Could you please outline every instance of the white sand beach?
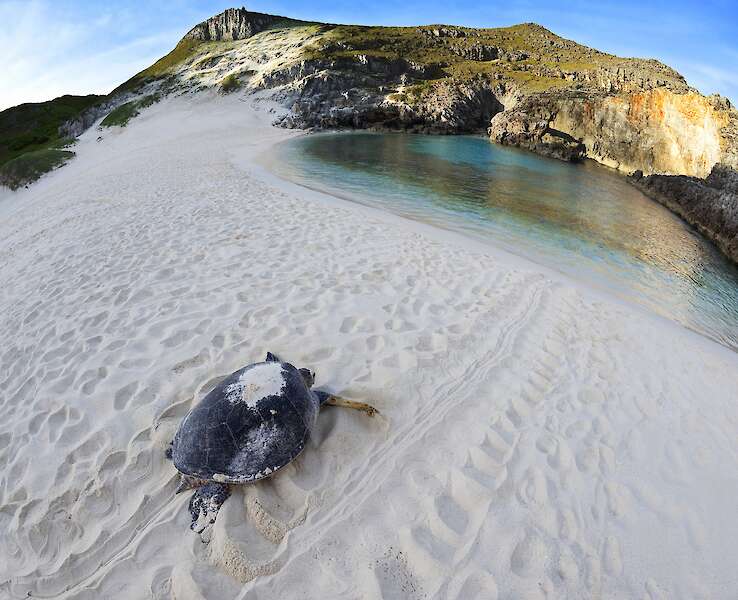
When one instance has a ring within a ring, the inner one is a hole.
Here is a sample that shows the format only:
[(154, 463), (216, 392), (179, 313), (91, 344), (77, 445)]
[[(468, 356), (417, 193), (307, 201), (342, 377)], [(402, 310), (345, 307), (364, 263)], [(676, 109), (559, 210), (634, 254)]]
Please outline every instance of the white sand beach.
[[(85, 132), (76, 147), (77, 158), (26, 190), (0, 193), (0, 598), (155, 599), (636, 599), (733, 600), (738, 597), (738, 355), (674, 324), (485, 244), (280, 181), (256, 163), (270, 145), (299, 133), (275, 128), (269, 102), (205, 92), (159, 102), (122, 129)], [(329, 406), (319, 416), (317, 435), (299, 459), (266, 481), (238, 488), (222, 507), (208, 544), (189, 529), (188, 493), (174, 496), (178, 475), (164, 453), (182, 417), (223, 377), (269, 352), (317, 372), (317, 385), (378, 407), (381, 417)]]

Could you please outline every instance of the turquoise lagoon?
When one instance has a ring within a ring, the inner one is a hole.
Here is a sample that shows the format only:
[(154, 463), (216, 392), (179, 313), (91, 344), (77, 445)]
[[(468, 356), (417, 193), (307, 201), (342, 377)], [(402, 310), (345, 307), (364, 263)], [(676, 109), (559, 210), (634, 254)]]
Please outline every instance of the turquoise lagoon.
[(738, 349), (738, 270), (708, 241), (681, 220), (631, 186), (622, 175), (592, 163), (569, 164), (493, 144), (478, 136), (426, 136), (345, 132), (316, 134), (294, 138), (277, 146), (273, 162), (277, 174), (289, 180), (357, 202), (377, 207), (485, 241), (639, 304), (731, 348)]

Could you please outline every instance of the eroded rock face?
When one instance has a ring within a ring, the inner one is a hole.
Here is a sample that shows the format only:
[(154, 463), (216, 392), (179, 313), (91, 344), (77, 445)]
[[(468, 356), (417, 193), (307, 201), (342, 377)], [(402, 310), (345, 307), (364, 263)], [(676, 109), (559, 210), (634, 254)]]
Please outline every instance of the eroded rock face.
[[(658, 61), (615, 57), (567, 40), (533, 23), (495, 30), (437, 26), (402, 29), (308, 24), (232, 8), (194, 27), (184, 39), (205, 42), (224, 41), (228, 44), (189, 44), (186, 57), (144, 83), (152, 86), (165, 77), (172, 90), (185, 92), (214, 88), (231, 74), (243, 81), (242, 90), (266, 90), (290, 112), (278, 119), (280, 126), (300, 128), (368, 128), (449, 134), (487, 131), (494, 141), (562, 160), (575, 161), (586, 157), (622, 171), (667, 175), (640, 178), (638, 185), (698, 227), (736, 260), (735, 211), (736, 175), (730, 168), (738, 168), (738, 114), (724, 97), (699, 95), (676, 71)], [(68, 136), (78, 135), (101, 115), (93, 111), (64, 126)], [(717, 162), (726, 166), (712, 169)]]
[(76, 138), (92, 126), (96, 121), (110, 112), (119, 105), (126, 101), (126, 97), (120, 97), (93, 106), (83, 111), (76, 117), (63, 123), (59, 128), (58, 133), (61, 138)]
[(542, 155), (566, 161), (579, 161), (586, 156), (586, 148), (583, 143), (566, 132), (554, 128), (551, 124), (555, 120), (557, 112), (556, 97), (542, 95), (535, 99), (528, 97), (519, 100), (514, 108), (498, 113), (491, 121), (488, 133), (496, 143), (524, 148)]
[(733, 143), (726, 136), (732, 125), (731, 112), (715, 108), (711, 100), (694, 92), (676, 93), (664, 88), (627, 94), (555, 92), (526, 96), (512, 109), (496, 116), (491, 123), (489, 131), (491, 138), (501, 143), (520, 146), (549, 156), (547, 145), (539, 145), (543, 136), (552, 131), (566, 134), (584, 146), (570, 154), (575, 160), (580, 154), (607, 166), (629, 173), (640, 169), (643, 173), (682, 174), (704, 178), (716, 163), (721, 161), (734, 162), (725, 150)]
[(656, 175), (644, 176), (638, 171), (629, 180), (650, 197), (666, 206), (685, 220), (714, 242), (733, 262), (738, 262), (738, 172), (730, 166), (719, 164), (714, 166), (709, 175), (703, 179), (679, 175)]
[(246, 39), (270, 27), (276, 23), (285, 20), (281, 17), (251, 12), (243, 8), (231, 8), (197, 25), (185, 35), (183, 39), (191, 39), (203, 41), (230, 41)]
[(704, 178), (716, 163), (721, 161), (723, 144), (721, 132), (729, 123), (728, 113), (716, 111), (708, 99), (694, 92), (678, 94), (662, 88), (635, 93), (607, 96), (592, 96), (584, 98), (563, 98), (557, 102), (558, 108), (552, 126), (568, 133), (583, 142), (587, 148), (587, 156), (605, 165), (627, 172), (639, 169), (645, 173), (684, 174)]
[(713, 168), (710, 174), (705, 180), (705, 184), (714, 189), (724, 191), (738, 196), (738, 173), (735, 169), (723, 164), (716, 164)]
[(452, 51), (458, 55), (469, 60), (480, 61), (488, 61), (498, 59), (505, 52), (494, 46), (477, 43), (467, 46), (451, 46)]
[(424, 96), (411, 104), (395, 98), (390, 93), (408, 81), (424, 81), (436, 76), (426, 66), (414, 64), (403, 59), (359, 56), (330, 61), (316, 60), (306, 61), (269, 74), (261, 79), (261, 86), (267, 88), (281, 86), (289, 90), (285, 97), (292, 112), (278, 121), (280, 125), (292, 128), (378, 128), (429, 133), (449, 133), (482, 132), (493, 115), (505, 109), (499, 97), (505, 90), (498, 85), (496, 89), (486, 80), (434, 83)]

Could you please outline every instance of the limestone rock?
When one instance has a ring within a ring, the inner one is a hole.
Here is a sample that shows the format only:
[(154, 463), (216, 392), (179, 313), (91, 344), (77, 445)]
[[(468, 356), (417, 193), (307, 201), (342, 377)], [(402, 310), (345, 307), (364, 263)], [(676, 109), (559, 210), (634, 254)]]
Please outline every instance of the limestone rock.
[(566, 161), (578, 161), (584, 158), (586, 151), (586, 147), (581, 141), (566, 133), (549, 126), (556, 116), (552, 108), (544, 105), (526, 105), (530, 110), (519, 109), (501, 112), (492, 119), (488, 132), (491, 138), (498, 143), (505, 145), (511, 145), (527, 149), (542, 155)]
[(680, 216), (714, 242), (733, 262), (738, 262), (738, 172), (727, 165), (717, 164), (705, 179), (678, 175), (668, 175), (632, 176), (630, 181), (650, 197), (663, 204)]
[(230, 41), (246, 39), (285, 19), (276, 16), (250, 12), (243, 8), (231, 8), (197, 25), (186, 34), (183, 38), (204, 41)]
[(552, 92), (525, 96), (512, 109), (493, 118), (488, 133), (496, 141), (537, 151), (536, 145), (547, 129), (561, 132), (584, 144), (588, 158), (625, 172), (640, 170), (646, 173), (685, 174), (704, 178), (716, 163), (726, 158), (726, 132), (731, 122), (731, 115), (716, 110), (708, 99), (694, 92), (678, 94), (663, 88), (630, 94), (611, 94), (584, 92)]

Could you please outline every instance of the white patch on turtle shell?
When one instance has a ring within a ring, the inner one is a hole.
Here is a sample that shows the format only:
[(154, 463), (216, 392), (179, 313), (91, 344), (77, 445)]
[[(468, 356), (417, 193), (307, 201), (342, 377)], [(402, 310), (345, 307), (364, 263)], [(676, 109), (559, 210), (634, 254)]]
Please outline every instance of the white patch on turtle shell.
[(282, 365), (278, 362), (270, 362), (257, 365), (243, 372), (237, 382), (226, 387), (225, 392), (227, 400), (232, 404), (242, 402), (251, 407), (255, 407), (261, 399), (269, 396), (280, 395), (285, 386), (285, 381), (282, 372)]
[[(275, 423), (261, 422), (257, 428), (249, 432), (246, 440), (240, 451), (231, 460), (229, 464), (229, 471), (235, 473), (244, 472), (249, 468), (267, 461), (275, 446), (279, 444), (280, 440), (280, 431)], [(234, 479), (243, 479), (247, 480), (258, 479), (264, 476), (262, 469), (260, 471), (244, 478), (235, 477)]]

